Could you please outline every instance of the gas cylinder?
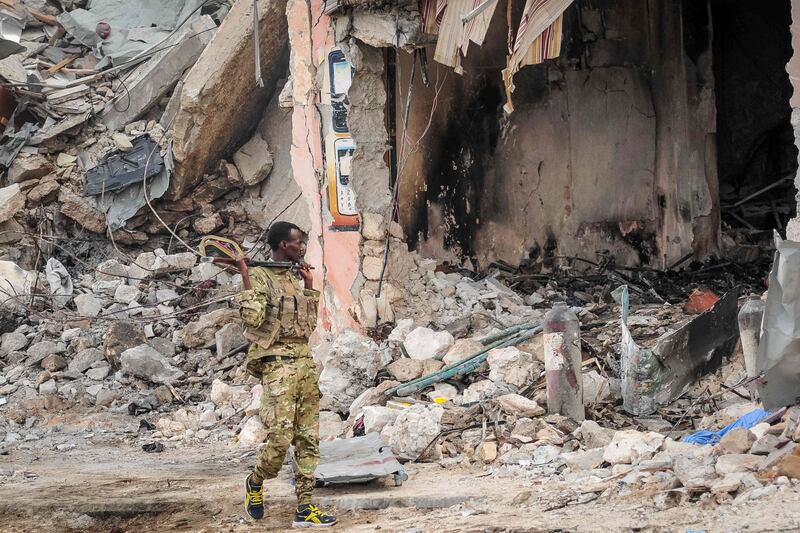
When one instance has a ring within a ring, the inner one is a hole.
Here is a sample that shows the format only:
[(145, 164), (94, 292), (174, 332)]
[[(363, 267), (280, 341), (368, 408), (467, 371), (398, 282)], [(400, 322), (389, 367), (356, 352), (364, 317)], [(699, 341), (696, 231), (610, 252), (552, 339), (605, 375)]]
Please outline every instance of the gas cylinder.
[(745, 369), (749, 378), (757, 376), (756, 363), (756, 359), (760, 337), (761, 326), (764, 309), (764, 303), (758, 295), (751, 295), (744, 303), (738, 315), (738, 319), (740, 338), (744, 355)]
[(561, 414), (577, 421), (583, 421), (585, 417), (581, 365), (580, 324), (577, 317), (564, 302), (557, 302), (547, 314), (543, 325), (547, 399), (548, 412)]

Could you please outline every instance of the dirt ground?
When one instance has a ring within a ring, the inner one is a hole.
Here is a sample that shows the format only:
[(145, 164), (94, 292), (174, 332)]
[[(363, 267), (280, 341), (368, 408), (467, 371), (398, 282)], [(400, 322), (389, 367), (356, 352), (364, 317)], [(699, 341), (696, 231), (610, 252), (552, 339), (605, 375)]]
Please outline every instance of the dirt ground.
[[(242, 482), (254, 459), (253, 453), (223, 444), (191, 445), (168, 443), (163, 453), (145, 454), (135, 440), (133, 426), (122, 432), (102, 429), (96, 425), (75, 421), (75, 426), (63, 425), (48, 439), (32, 442), (0, 457), (0, 530), (11, 532), (68, 531), (287, 531), (293, 511), (293, 491), (288, 470), (266, 485), (267, 517), (259, 522), (244, 517)], [(605, 532), (609, 531), (730, 532), (800, 531), (800, 486), (787, 486), (768, 497), (738, 505), (711, 500), (695, 501), (659, 497), (658, 493), (637, 492), (597, 498), (590, 492), (575, 498), (574, 487), (539, 479), (524, 467), (480, 468), (459, 466), (445, 467), (435, 464), (406, 464), (410, 479), (398, 488), (390, 480), (355, 487), (318, 489), (316, 496), (320, 504), (337, 510), (340, 522), (335, 530), (406, 532), (521, 531)], [(59, 451), (56, 442), (76, 443), (75, 448)]]

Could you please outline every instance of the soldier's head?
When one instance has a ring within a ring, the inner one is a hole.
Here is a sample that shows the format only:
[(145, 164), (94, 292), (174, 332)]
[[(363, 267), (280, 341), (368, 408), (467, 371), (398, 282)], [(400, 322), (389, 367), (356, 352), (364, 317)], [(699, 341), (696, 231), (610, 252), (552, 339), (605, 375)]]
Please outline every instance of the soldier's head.
[(302, 230), (297, 225), (283, 221), (279, 221), (272, 224), (267, 234), (267, 241), (272, 251), (272, 258), (277, 261), (289, 261), (298, 262), (302, 260), (306, 247)]

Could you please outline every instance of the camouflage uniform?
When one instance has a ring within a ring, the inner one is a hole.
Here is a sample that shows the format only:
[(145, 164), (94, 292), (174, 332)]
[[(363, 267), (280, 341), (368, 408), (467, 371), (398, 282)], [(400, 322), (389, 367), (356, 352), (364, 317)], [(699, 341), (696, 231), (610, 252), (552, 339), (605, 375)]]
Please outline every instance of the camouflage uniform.
[[(245, 336), (252, 342), (248, 352), (247, 372), (261, 379), (263, 387), (260, 412), (261, 419), (267, 430), (267, 444), (260, 451), (252, 479), (257, 484), (275, 477), (280, 469), (290, 444), (295, 445), (296, 491), (299, 505), (310, 504), (314, 483), (314, 472), (319, 461), (319, 391), (315, 364), (310, 354), (308, 340), (316, 325), (319, 291), (302, 288), (300, 280), (288, 269), (275, 269), (255, 268), (250, 273), (252, 288), (240, 293), (241, 315), (246, 328)], [(264, 362), (263, 358), (274, 355), (275, 361)]]

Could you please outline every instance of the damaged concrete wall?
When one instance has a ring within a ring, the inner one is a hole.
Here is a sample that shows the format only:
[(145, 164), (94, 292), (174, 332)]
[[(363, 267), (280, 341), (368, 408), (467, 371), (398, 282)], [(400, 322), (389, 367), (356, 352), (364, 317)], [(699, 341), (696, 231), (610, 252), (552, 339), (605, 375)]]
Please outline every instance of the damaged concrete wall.
[[(792, 45), (794, 52), (786, 67), (793, 90), (793, 94), (790, 103), (792, 110), (791, 122), (794, 130), (795, 142), (800, 153), (800, 0), (792, 0), (791, 4), (792, 24), (791, 22)], [(800, 241), (800, 216), (789, 222), (786, 232), (786, 238), (793, 241)], [(795, 189), (800, 190), (800, 172), (794, 178)], [(800, 214), (800, 191), (796, 196), (798, 204), (798, 211)], [(798, 159), (800, 163), (800, 154)]]
[[(411, 235), (422, 235), (421, 249), (445, 258), (453, 252), (477, 259), (482, 266), (497, 258), (516, 264), (530, 255), (577, 255), (594, 260), (596, 251), (608, 252), (625, 264), (649, 263), (663, 267), (694, 249), (701, 257), (716, 249), (718, 219), (713, 216), (716, 175), (714, 145), (715, 117), (708, 31), (703, 53), (688, 59), (684, 50), (682, 2), (608, 0), (578, 3), (566, 12), (562, 57), (558, 61), (522, 69), (515, 80), (514, 114), (502, 116), (502, 87), (499, 74), (505, 60), (505, 6), (499, 6), (483, 47), (473, 47), (464, 62), (466, 73), (461, 77), (451, 73), (438, 98), (438, 108), (431, 129), (401, 180), (401, 220)], [(427, 126), (435, 89), (423, 87), (417, 79), (409, 129), (410, 137), (417, 138)], [(402, 76), (397, 101), (404, 102), (408, 76)], [(402, 70), (409, 73), (410, 61), (401, 57)]]
[(174, 122), (174, 149), (176, 168), (167, 197), (173, 200), (182, 197), (221, 158), (228, 156), (245, 141), (256, 127), (271, 94), (275, 91), (277, 79), (283, 75), (286, 62), (287, 24), (285, 13), (286, 2), (275, 0), (258, 0), (261, 69), (265, 87), (259, 89), (255, 83), (255, 42), (253, 30), (253, 3), (244, 1), (236, 2), (209, 44), (189, 73), (181, 88), (179, 109)]

